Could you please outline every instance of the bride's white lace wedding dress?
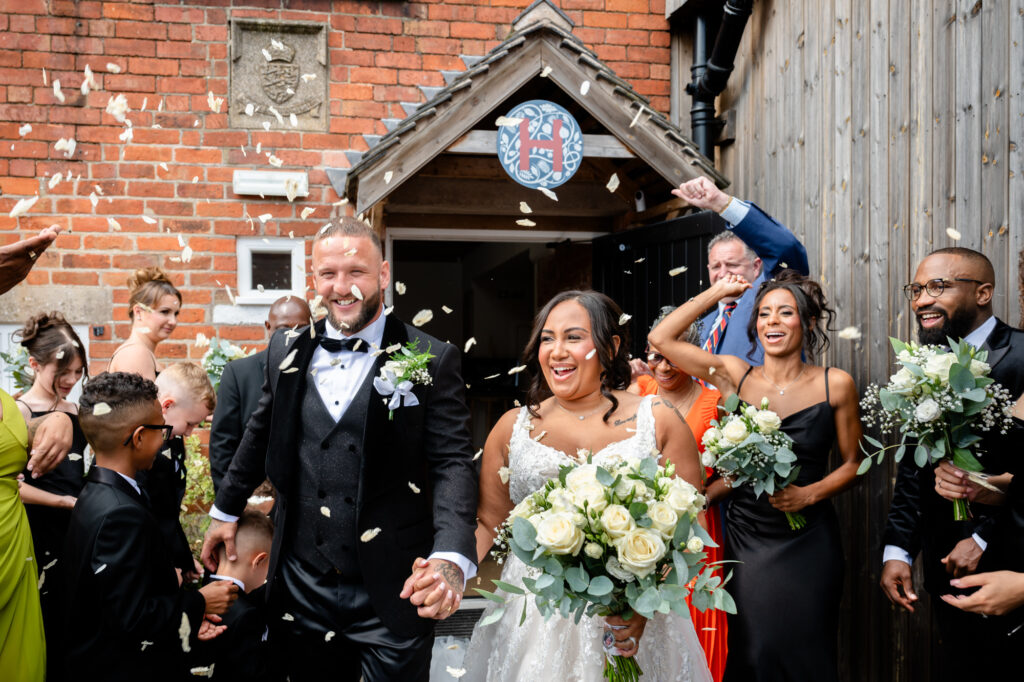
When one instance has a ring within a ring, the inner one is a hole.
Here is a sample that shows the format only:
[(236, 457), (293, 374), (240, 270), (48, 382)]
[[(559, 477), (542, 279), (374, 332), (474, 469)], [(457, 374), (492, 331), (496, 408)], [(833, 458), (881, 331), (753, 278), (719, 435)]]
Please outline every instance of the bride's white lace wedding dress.
[[(526, 621), (519, 626), (524, 596), (509, 595), (506, 612), (500, 620), (490, 625), (475, 628), (464, 662), (465, 680), (488, 682), (599, 682), (603, 680), (604, 655), (601, 643), (605, 619), (584, 617), (579, 624), (556, 615), (545, 621), (531, 600), (527, 606)], [(640, 642), (637, 660), (644, 673), (642, 680), (654, 682), (713, 680), (690, 618), (671, 613), (667, 615), (658, 614), (648, 622)], [(529, 414), (524, 406), (517, 418), (509, 445), (509, 486), (512, 502), (516, 504), (558, 475), (559, 467), (576, 463), (564, 453), (533, 440)], [(645, 397), (638, 408), (635, 434), (627, 439), (610, 444), (594, 455), (595, 462), (614, 453), (628, 453), (635, 457), (647, 457), (656, 446), (655, 426), (650, 397)], [(511, 554), (504, 563), (502, 581), (518, 585), (531, 569)], [(497, 606), (491, 603), (483, 614), (485, 618)]]

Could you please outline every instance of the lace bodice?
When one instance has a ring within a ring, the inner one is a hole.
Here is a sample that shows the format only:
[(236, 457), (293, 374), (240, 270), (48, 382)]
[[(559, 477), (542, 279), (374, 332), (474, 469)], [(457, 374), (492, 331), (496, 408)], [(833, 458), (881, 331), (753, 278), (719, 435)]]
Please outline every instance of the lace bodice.
[[(558, 477), (559, 467), (579, 463), (576, 459), (535, 439), (539, 433), (535, 433), (527, 407), (522, 407), (514, 425), (509, 445), (509, 487), (511, 500), (516, 505), (529, 495), (544, 486), (547, 481)], [(657, 446), (651, 396), (645, 396), (638, 407), (633, 436), (609, 444), (593, 455), (594, 462), (600, 463), (601, 458), (618, 453), (629, 454), (634, 457), (647, 457)]]

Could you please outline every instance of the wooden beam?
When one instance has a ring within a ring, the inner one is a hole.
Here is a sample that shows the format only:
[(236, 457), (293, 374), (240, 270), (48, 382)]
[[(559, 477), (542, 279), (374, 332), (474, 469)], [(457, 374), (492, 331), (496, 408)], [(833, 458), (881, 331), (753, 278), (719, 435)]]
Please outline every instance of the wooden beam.
[[(553, 231), (610, 232), (613, 219), (604, 217), (558, 216), (498, 216), (491, 213), (468, 215), (410, 213), (392, 213), (390, 204), (385, 219), (388, 228), (401, 227), (421, 228), (426, 233), (436, 230), (453, 228), (466, 230), (466, 241), (476, 240), (475, 234), (488, 230), (522, 230), (525, 234), (534, 231)], [(528, 218), (537, 224), (532, 227), (518, 226), (516, 219)]]
[[(614, 136), (608, 135), (584, 134), (583, 139), (583, 145), (584, 157), (630, 159), (636, 156)], [(497, 154), (497, 138), (498, 132), (494, 130), (472, 130), (455, 142), (447, 151), (454, 154)]]

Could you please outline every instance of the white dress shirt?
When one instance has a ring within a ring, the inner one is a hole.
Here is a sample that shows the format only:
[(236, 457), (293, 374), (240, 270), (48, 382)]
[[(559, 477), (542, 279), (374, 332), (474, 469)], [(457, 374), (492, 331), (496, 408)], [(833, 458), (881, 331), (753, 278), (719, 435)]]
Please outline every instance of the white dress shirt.
[(115, 471), (119, 476), (129, 483), (136, 492), (141, 496), (142, 492), (139, 485), (134, 478), (129, 477), (119, 472)]
[[(993, 315), (966, 336), (963, 340), (976, 348), (982, 347), (996, 326), (996, 317)], [(883, 563), (892, 560), (898, 560), (908, 564), (913, 564), (913, 558), (908, 551), (896, 545), (885, 545), (883, 552)], [(983, 552), (987, 549), (987, 542), (974, 532), (972, 538)]]
[(237, 585), (242, 593), (246, 592), (245, 585), (243, 581), (239, 579), (234, 577), (221, 575), (213, 573), (208, 576), (211, 581), (221, 581), (225, 580), (230, 581)]

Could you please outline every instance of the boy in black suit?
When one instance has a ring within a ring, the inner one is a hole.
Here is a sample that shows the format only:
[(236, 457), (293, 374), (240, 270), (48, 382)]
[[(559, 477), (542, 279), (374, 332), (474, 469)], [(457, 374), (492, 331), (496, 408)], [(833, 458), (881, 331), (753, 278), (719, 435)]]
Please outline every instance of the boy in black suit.
[(222, 682), (269, 682), (283, 679), (282, 675), (271, 669), (266, 643), (267, 623), (265, 585), (274, 530), (273, 521), (265, 514), (255, 510), (245, 510), (239, 519), (236, 537), (236, 560), (229, 560), (223, 547), (219, 549), (218, 572), (209, 576), (213, 580), (230, 580), (240, 588), (239, 598), (224, 615), (222, 623), (228, 630), (213, 640), (198, 643), (193, 660), (196, 667), (207, 667), (211, 679)]
[(231, 605), (237, 594), (237, 586), (228, 580), (209, 584), (197, 592), (180, 589), (174, 567), (147, 499), (135, 480), (139, 471), (150, 468), (172, 429), (164, 424), (155, 384), (133, 373), (104, 373), (92, 379), (84, 388), (79, 411), (80, 424), (97, 458), (72, 514), (65, 544), (63, 574), (68, 596), (63, 609), (67, 672), (76, 679), (168, 681), (186, 679), (189, 673), (185, 654), (196, 640), (218, 635), (224, 628), (211, 623)]

